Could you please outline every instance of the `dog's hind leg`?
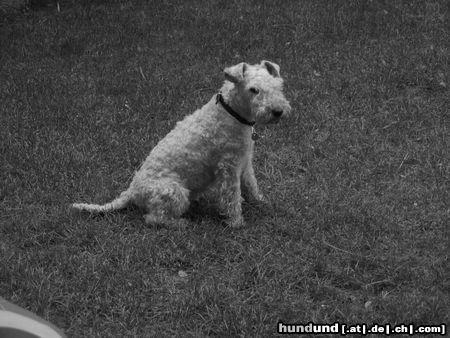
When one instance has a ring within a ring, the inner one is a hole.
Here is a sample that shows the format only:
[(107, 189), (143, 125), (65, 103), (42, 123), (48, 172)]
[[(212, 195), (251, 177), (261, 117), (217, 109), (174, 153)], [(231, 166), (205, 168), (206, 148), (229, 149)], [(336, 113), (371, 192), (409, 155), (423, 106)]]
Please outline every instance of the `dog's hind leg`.
[(156, 181), (155, 181), (148, 187), (148, 191), (141, 203), (146, 211), (144, 218), (146, 224), (161, 224), (172, 223), (174, 219), (179, 218), (188, 208), (190, 203), (189, 199), (190, 191), (181, 184), (175, 181), (167, 179), (161, 179)]

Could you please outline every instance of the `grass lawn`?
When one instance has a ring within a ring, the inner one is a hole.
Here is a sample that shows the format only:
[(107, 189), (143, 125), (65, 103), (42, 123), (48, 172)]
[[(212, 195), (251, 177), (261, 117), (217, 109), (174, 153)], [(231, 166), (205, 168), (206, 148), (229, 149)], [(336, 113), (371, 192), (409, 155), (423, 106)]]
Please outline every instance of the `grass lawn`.
[[(450, 201), (450, 6), (448, 1), (222, 1), (59, 1), (59, 5), (33, 6), (26, 12), (0, 12), (0, 195), (0, 295), (61, 327), (69, 337), (197, 337), (214, 336), (275, 337), (278, 322), (291, 323), (441, 324), (450, 322), (449, 223)], [(151, 149), (182, 118), (207, 102), (223, 82), (222, 68), (241, 62), (258, 63), (264, 58), (280, 64), (293, 110), (291, 118), (277, 125), (258, 129), (263, 138), (256, 143), (255, 168), (260, 187), (271, 203), (267, 207), (244, 205), (245, 229), (228, 229), (217, 215), (198, 208), (187, 215), (188, 228), (147, 227), (136, 209), (97, 217), (70, 212), (68, 205), (74, 201), (108, 202), (126, 188), (132, 176)]]

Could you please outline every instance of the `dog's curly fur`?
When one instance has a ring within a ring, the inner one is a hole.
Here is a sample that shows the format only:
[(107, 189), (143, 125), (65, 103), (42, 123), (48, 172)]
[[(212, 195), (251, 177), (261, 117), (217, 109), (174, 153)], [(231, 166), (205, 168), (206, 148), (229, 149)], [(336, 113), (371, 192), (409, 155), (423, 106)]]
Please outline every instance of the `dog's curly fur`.
[[(236, 227), (244, 224), (241, 209), (241, 187), (246, 199), (260, 201), (264, 198), (259, 191), (252, 163), (252, 159), (254, 142), (251, 137), (252, 127), (242, 123), (228, 113), (224, 107), (216, 101), (216, 94), (206, 105), (176, 124), (175, 128), (155, 146), (133, 179), (128, 189), (112, 202), (102, 205), (78, 203), (73, 204), (73, 208), (94, 212), (104, 212), (122, 208), (132, 203), (145, 210), (145, 220), (148, 224), (168, 222), (179, 217), (188, 209), (190, 202), (205, 193), (216, 196), (219, 206), (229, 218), (229, 225)], [(277, 122), (280, 118), (289, 114), (291, 108), (283, 93), (283, 81), (277, 64), (267, 61), (263, 61), (255, 66), (242, 63), (225, 69), (224, 74), (226, 79), (220, 91), (226, 103), (242, 117), (249, 121), (256, 121), (256, 125)]]

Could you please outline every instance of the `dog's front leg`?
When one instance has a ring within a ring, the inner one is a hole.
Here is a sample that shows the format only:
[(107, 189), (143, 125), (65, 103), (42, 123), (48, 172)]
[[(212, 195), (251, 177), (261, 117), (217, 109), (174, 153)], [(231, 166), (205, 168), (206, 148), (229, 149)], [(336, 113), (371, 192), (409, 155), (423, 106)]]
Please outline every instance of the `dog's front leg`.
[(244, 167), (241, 177), (242, 183), (242, 189), (244, 197), (248, 202), (252, 201), (261, 202), (265, 201), (264, 194), (260, 193), (255, 175), (253, 167), (251, 160), (249, 160)]
[(228, 218), (228, 224), (233, 227), (242, 227), (245, 223), (242, 214), (242, 209), (241, 204), (242, 198), (241, 198), (240, 175), (230, 168), (223, 170), (220, 177), (221, 181), (219, 195), (219, 206)]

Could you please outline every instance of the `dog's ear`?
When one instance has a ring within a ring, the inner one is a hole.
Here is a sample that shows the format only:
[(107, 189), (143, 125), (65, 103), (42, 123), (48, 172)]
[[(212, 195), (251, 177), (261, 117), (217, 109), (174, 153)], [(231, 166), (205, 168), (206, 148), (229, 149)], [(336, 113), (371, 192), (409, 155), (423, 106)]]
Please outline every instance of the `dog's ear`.
[(280, 77), (280, 66), (277, 64), (269, 61), (263, 60), (262, 62), (261, 60), (261, 65), (264, 66), (273, 77)]
[(234, 66), (228, 67), (224, 69), (224, 74), (226, 79), (234, 83), (238, 83), (243, 81), (245, 77), (245, 72), (247, 68), (248, 65), (244, 62), (243, 62)]

